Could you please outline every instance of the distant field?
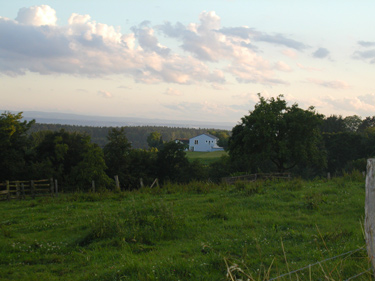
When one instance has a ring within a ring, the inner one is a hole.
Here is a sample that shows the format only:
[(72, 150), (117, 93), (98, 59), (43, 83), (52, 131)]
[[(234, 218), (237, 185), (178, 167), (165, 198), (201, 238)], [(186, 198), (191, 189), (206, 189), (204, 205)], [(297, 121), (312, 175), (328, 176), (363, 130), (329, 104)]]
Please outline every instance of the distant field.
[(203, 164), (207, 164), (207, 165), (220, 159), (221, 156), (226, 155), (227, 155), (227, 152), (223, 151), (207, 152), (195, 152), (189, 151), (187, 152), (186, 152), (188, 159), (192, 161), (196, 159), (202, 162)]

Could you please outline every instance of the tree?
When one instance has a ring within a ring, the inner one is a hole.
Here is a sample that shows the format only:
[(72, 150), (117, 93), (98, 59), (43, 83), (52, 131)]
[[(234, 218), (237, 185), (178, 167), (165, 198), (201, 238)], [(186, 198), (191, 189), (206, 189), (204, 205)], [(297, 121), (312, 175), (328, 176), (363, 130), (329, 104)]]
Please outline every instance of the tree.
[(345, 122), (341, 115), (340, 116), (334, 115), (332, 115), (328, 117), (323, 119), (323, 121), (321, 130), (322, 132), (331, 133), (336, 133), (343, 132), (347, 131), (347, 127)]
[(23, 117), (21, 112), (17, 114), (13, 114), (9, 112), (1, 113), (0, 120), (0, 180), (15, 180), (23, 178), (26, 163), (26, 159), (29, 146), (29, 140), (27, 134), (27, 132), (35, 122), (35, 119), (29, 122), (25, 121), (21, 121)]
[(102, 149), (97, 145), (92, 143), (88, 143), (83, 154), (83, 160), (74, 167), (72, 169), (70, 177), (73, 182), (78, 189), (83, 190), (89, 190), (91, 187), (93, 180), (97, 190), (102, 190), (108, 188), (115, 187), (114, 180), (109, 178), (105, 172), (108, 166), (106, 166)]
[(358, 127), (358, 132), (363, 132), (368, 128), (374, 128), (375, 126), (375, 116), (371, 116), (373, 117), (366, 117)]
[(187, 170), (189, 166), (189, 163), (184, 150), (184, 145), (180, 143), (176, 143), (173, 141), (169, 141), (171, 142), (164, 143), (158, 152), (156, 161), (157, 167), (157, 173), (160, 180), (163, 181), (169, 180), (173, 182), (185, 182), (189, 176), (187, 174)]
[(292, 168), (299, 164), (325, 166), (325, 156), (322, 148), (323, 144), (319, 128), (322, 122), (323, 116), (316, 113), (312, 106), (307, 110), (300, 109), (296, 103), (289, 107), (281, 94), (278, 98), (265, 99), (259, 95), (260, 100), (255, 106), (254, 110), (248, 115), (241, 118), (241, 123), (235, 126), (232, 130), (232, 135), (229, 140), (229, 155), (233, 161), (241, 160), (247, 169), (256, 170), (269, 162), (273, 164), (278, 172), (283, 172)]
[(149, 133), (151, 134), (147, 137), (147, 142), (149, 147), (152, 148), (157, 148), (159, 149), (163, 143), (162, 135), (158, 132), (154, 131), (156, 132)]
[(129, 187), (129, 173), (130, 159), (129, 155), (131, 150), (131, 145), (128, 140), (126, 136), (124, 128), (112, 128), (108, 134), (108, 143), (105, 145), (104, 150), (105, 161), (108, 168), (108, 175), (113, 178), (116, 174), (119, 178), (120, 184), (123, 189)]
[(226, 150), (228, 146), (229, 134), (229, 132), (228, 131), (220, 130), (209, 130), (208, 132), (213, 135), (219, 138), (218, 142), (217, 143), (218, 146), (222, 147)]
[(55, 132), (48, 131), (42, 140), (38, 139), (38, 143), (35, 147), (34, 167), (44, 168), (36, 172), (39, 176), (56, 178), (62, 184), (70, 183), (74, 189), (75, 182), (70, 178), (72, 169), (84, 159), (84, 154), (88, 149), (91, 140), (89, 136), (78, 133), (71, 133), (67, 132), (63, 129), (59, 130), (61, 131)]
[(349, 162), (359, 159), (364, 157), (363, 136), (357, 133), (351, 132), (341, 132), (339, 133), (324, 133), (323, 136), (328, 159), (327, 164), (327, 170), (332, 173), (337, 172), (341, 172)]
[(357, 115), (352, 115), (354, 116), (348, 116), (344, 118), (345, 128), (346, 126), (347, 131), (352, 132), (357, 132), (357, 131), (359, 127), (362, 123), (362, 121), (361, 117)]

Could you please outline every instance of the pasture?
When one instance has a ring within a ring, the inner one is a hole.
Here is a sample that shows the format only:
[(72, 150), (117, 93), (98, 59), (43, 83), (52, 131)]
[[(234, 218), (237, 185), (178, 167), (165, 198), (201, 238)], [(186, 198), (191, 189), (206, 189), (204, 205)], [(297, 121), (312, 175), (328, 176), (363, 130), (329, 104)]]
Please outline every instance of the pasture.
[(223, 151), (205, 152), (199, 152), (187, 151), (186, 154), (187, 158), (191, 161), (198, 160), (203, 164), (208, 165), (220, 159), (221, 156), (226, 155), (227, 155), (227, 152)]
[(366, 251), (362, 248), (365, 244), (363, 230), (365, 191), (365, 180), (359, 172), (330, 180), (305, 181), (298, 179), (287, 181), (262, 181), (250, 183), (239, 182), (233, 185), (220, 185), (198, 182), (182, 185), (167, 184), (160, 188), (145, 188), (139, 191), (114, 193), (90, 193), (60, 194), (57, 198), (45, 197), (35, 199), (0, 201), (0, 280), (7, 280), (241, 280), (268, 280), (319, 261), (324, 262), (276, 280), (344, 280), (363, 272), (359, 280), (372, 280), (371, 274), (365, 271), (370, 267)]

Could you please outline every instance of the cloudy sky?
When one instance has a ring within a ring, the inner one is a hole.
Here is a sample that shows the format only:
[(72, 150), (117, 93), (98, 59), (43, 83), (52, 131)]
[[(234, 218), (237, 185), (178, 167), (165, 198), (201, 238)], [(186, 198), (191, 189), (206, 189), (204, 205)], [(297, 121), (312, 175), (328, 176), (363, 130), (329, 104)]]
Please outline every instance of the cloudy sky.
[(297, 103), (305, 109), (312, 105), (318, 112), (327, 115), (336, 114), (345, 116), (357, 114), (363, 117), (375, 115), (375, 16), (375, 1), (347, 1), (343, 0), (319, 1), (270, 0), (266, 1), (237, 0), (185, 1), (123, 1), (69, 0), (59, 1), (18, 0), (0, 2), (0, 110), (60, 112), (102, 116), (137, 117), (182, 120), (228, 121), (235, 123), (252, 109), (258, 100), (257, 93), (267, 98), (283, 95), (289, 104)]

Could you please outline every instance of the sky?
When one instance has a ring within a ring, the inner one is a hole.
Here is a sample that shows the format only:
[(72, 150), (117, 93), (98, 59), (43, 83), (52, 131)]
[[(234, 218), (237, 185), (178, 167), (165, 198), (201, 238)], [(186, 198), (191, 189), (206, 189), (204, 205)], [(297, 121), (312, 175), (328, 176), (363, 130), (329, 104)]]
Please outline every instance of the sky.
[(313, 105), (318, 113), (328, 116), (333, 114), (345, 116), (358, 115), (362, 118), (375, 115), (375, 16), (375, 1), (319, 1), (280, 0), (254, 1), (250, 0), (166, 1), (65, 0), (61, 1), (16, 0), (0, 2), (0, 109), (14, 111), (36, 111), (70, 113), (99, 116), (130, 117), (236, 123), (251, 111), (259, 100), (258, 93), (267, 98), (283, 95), (289, 105), (296, 103), (304, 110)]

